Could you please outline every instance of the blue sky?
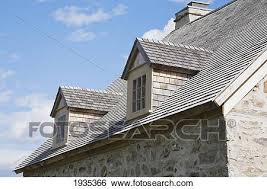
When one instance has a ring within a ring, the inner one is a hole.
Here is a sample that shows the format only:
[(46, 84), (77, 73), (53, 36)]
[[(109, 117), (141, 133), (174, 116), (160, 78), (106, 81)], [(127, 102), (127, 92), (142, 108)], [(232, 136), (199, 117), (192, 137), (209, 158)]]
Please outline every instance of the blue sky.
[[(120, 75), (135, 38), (144, 36), (150, 38), (160, 39), (173, 29), (174, 25), (171, 19), (177, 11), (184, 7), (187, 1), (180, 0), (76, 0), (11, 0), (1, 2), (0, 21), (3, 25), (0, 29), (0, 176), (15, 176), (11, 171), (13, 167), (19, 161), (45, 140), (37, 136), (33, 138), (28, 138), (28, 121), (50, 121), (49, 115), (59, 85), (77, 86), (86, 88), (103, 89)], [(211, 4), (211, 9), (225, 4), (229, 0), (214, 0)]]

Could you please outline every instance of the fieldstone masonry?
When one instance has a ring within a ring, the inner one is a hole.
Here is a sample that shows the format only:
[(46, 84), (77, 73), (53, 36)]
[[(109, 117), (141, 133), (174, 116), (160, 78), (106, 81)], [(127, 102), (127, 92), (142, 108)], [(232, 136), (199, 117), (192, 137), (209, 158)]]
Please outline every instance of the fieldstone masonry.
[(226, 117), (227, 120), (234, 120), (236, 124), (229, 125), (227, 128), (227, 134), (228, 140), (227, 144), (228, 148), (229, 176), (267, 176), (267, 94), (263, 92), (266, 84), (267, 76), (245, 97), (239, 103)]
[[(106, 147), (110, 150), (106, 152), (96, 154), (72, 163), (67, 163), (62, 166), (57, 166), (45, 167), (32, 172), (28, 175), (33, 176), (110, 176), (227, 176), (226, 148), (225, 141), (219, 141), (216, 137), (212, 137), (207, 141), (202, 141), (199, 139), (186, 141), (176, 137), (176, 139), (168, 140), (163, 137), (158, 137), (156, 140), (142, 141), (134, 143), (118, 148), (114, 148)], [(192, 131), (193, 132), (199, 131), (199, 127), (195, 127)], [(213, 120), (221, 119), (221, 117), (217, 117)]]
[[(236, 107), (226, 116), (221, 115), (219, 110), (211, 112), (207, 112), (202, 115), (196, 116), (199, 118), (208, 119), (211, 124), (216, 124), (220, 119), (224, 122), (222, 134), (226, 136), (226, 140), (220, 140), (215, 135), (206, 140), (194, 139), (196, 140), (184, 140), (177, 137), (172, 140), (168, 140), (163, 137), (159, 137), (155, 140), (149, 140), (136, 142), (118, 147), (114, 146), (112, 147), (108, 146), (104, 152), (99, 152), (95, 154), (90, 154), (85, 158), (73, 162), (69, 162), (64, 159), (65, 163), (59, 165), (56, 163), (51, 166), (36, 169), (30, 172), (24, 172), (24, 176), (121, 176), (267, 176), (267, 95), (264, 91), (266, 76), (246, 97), (242, 99)], [(189, 132), (195, 133), (199, 128), (197, 126)]]

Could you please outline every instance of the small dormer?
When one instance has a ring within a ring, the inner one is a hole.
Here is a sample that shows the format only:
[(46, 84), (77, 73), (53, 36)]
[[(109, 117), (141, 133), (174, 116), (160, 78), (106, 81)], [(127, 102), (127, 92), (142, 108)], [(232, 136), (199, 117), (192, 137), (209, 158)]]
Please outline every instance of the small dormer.
[(119, 88), (114, 84), (105, 91), (101, 91), (71, 87), (60, 87), (58, 91), (56, 99), (51, 113), (51, 117), (53, 117), (55, 123), (54, 130), (53, 147), (56, 148), (61, 147), (67, 144), (69, 137), (82, 137), (86, 132), (90, 126), (90, 124), (98, 120), (108, 113), (118, 102), (121, 99), (122, 95), (121, 91), (115, 93), (115, 90)]
[(143, 39), (137, 39), (134, 44), (133, 48), (130, 55), (122, 75), (122, 79), (127, 80), (127, 120), (132, 120), (136, 118), (144, 116), (154, 111), (163, 102), (178, 89), (189, 79), (200, 71), (205, 65), (212, 52), (207, 50), (190, 46), (178, 45), (158, 41)]

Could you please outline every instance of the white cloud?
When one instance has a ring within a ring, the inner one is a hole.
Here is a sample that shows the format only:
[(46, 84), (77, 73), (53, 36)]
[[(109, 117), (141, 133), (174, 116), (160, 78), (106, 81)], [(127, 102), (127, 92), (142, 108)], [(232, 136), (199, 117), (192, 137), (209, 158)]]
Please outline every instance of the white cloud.
[(60, 8), (58, 9), (52, 14), (55, 20), (63, 23), (68, 26), (76, 27), (80, 27), (94, 23), (97, 23), (105, 21), (111, 19), (112, 17), (121, 15), (126, 14), (127, 10), (126, 6), (122, 4), (120, 4), (117, 6), (110, 12), (105, 11), (101, 9), (99, 9), (94, 12), (89, 12), (88, 9), (75, 6), (65, 6), (64, 8)]
[(6, 90), (4, 91), (0, 91), (0, 104), (3, 104), (9, 102), (11, 98), (13, 93), (12, 92), (11, 90)]
[(52, 0), (34, 0), (39, 3), (44, 3)]
[(19, 140), (26, 141), (30, 139), (28, 135), (29, 129), (29, 123), (32, 122), (45, 122), (52, 121), (52, 118), (49, 117), (50, 112), (52, 108), (53, 102), (52, 100), (48, 99), (48, 97), (44, 95), (40, 94), (33, 94), (31, 95), (26, 96), (22, 97), (19, 97), (15, 102), (17, 108), (23, 108), (23, 110), (9, 113), (0, 113), (0, 127), (4, 128), (6, 132), (0, 134), (1, 137), (4, 137), (10, 139), (15, 139)]
[(189, 0), (169, 0), (169, 1), (178, 3), (182, 3), (189, 2)]
[(20, 58), (21, 57), (17, 54), (15, 53), (11, 53), (7, 55), (9, 56), (8, 57), (11, 62), (17, 62)]
[[(10, 103), (13, 108), (16, 109), (12, 112), (4, 112), (4, 110), (0, 111), (0, 155), (0, 168), (1, 174), (12, 175), (12, 171), (16, 165), (24, 159), (26, 155), (30, 153), (30, 151), (24, 150), (21, 150), (27, 148), (33, 144), (38, 144), (44, 141), (44, 138), (41, 137), (39, 133), (34, 134), (34, 138), (29, 138), (29, 122), (41, 122), (54, 121), (49, 116), (53, 103), (46, 95), (39, 94), (35, 94), (13, 98), (15, 93), (5, 87), (1, 89), (1, 84), (8, 78), (12, 76), (15, 72), (11, 70), (4, 70), (0, 68), (0, 106), (4, 103)], [(28, 146), (24, 146), (26, 143)]]
[(75, 31), (70, 34), (67, 38), (67, 40), (74, 42), (85, 42), (95, 39), (96, 35), (95, 33), (86, 31), (82, 29), (79, 29)]
[(68, 26), (74, 26), (79, 27), (85, 25), (92, 24), (90, 23), (95, 23), (107, 20), (110, 18), (110, 15), (102, 10), (100, 9), (99, 8), (96, 12), (89, 14), (85, 9), (74, 6), (67, 6), (63, 8), (61, 8), (59, 9), (54, 12), (53, 15), (56, 20), (65, 24)]
[(17, 166), (18, 162), (25, 158), (30, 152), (31, 151), (26, 151), (14, 149), (0, 149), (0, 155), (1, 153), (0, 160), (0, 168), (2, 169), (6, 169), (11, 171), (15, 167)]
[(5, 33), (1, 33), (0, 31), (0, 38), (3, 38), (7, 36)]
[(0, 51), (0, 57), (3, 58), (8, 61), (12, 62), (16, 62), (21, 58), (17, 53), (13, 52), (4, 51)]
[[(169, 1), (177, 3), (188, 3), (192, 0), (169, 0)], [(201, 2), (211, 3), (214, 1), (212, 0), (202, 0)]]
[(126, 14), (128, 10), (128, 7), (127, 6), (123, 4), (121, 4), (117, 5), (114, 9), (113, 7), (112, 13), (113, 11), (113, 14), (117, 16)]
[(15, 72), (11, 70), (6, 70), (8, 71), (2, 70), (0, 67), (0, 82), (13, 75), (14, 75)]
[[(1, 102), (3, 103), (9, 100), (9, 95), (8, 93), (10, 92), (6, 92), (10, 90), (7, 90), (5, 84), (5, 80), (9, 77), (10, 77), (15, 74), (15, 72), (11, 70), (4, 70), (0, 68), (0, 104)], [(4, 89), (4, 93), (3, 91)]]
[(0, 68), (0, 90), (4, 90), (2, 89), (5, 88), (5, 80), (9, 77), (10, 77), (15, 74), (15, 72), (11, 70), (4, 70)]
[[(33, 94), (28, 96), (20, 97), (15, 103), (18, 109), (17, 111), (8, 113), (0, 113), (0, 137), (1, 141), (0, 150), (0, 167), (2, 175), (9, 176), (17, 176), (14, 174), (12, 174), (12, 170), (28, 156), (32, 151), (22, 150), (23, 149), (27, 149), (31, 146), (37, 145), (45, 140), (41, 137), (39, 133), (34, 134), (34, 138), (29, 138), (29, 122), (35, 121), (42, 122), (53, 121), (49, 116), (53, 102), (44, 95), (37, 94)], [(22, 107), (21, 111), (18, 110)]]
[(144, 33), (143, 38), (159, 40), (161, 40), (165, 37), (171, 32), (175, 29), (175, 24), (173, 18), (168, 21), (167, 25), (165, 25), (163, 29), (153, 29), (148, 31)]

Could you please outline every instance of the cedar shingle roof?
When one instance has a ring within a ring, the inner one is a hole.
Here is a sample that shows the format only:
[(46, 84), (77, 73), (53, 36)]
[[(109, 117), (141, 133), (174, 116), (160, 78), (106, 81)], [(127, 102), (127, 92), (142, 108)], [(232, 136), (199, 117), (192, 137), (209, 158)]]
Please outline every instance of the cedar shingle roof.
[(88, 89), (78, 87), (74, 87), (64, 86), (60, 87), (55, 101), (52, 109), (51, 116), (54, 117), (56, 113), (56, 109), (59, 102), (61, 96), (63, 97), (66, 103), (67, 107), (88, 110), (99, 111), (104, 113), (104, 114), (110, 111), (113, 106), (118, 103), (118, 101), (121, 97), (122, 93), (126, 93), (126, 88), (124, 88), (126, 81), (121, 79), (118, 79), (112, 82), (112, 83), (105, 91)]
[[(114, 125), (101, 125), (100, 129), (96, 130), (96, 134), (90, 133), (87, 137), (80, 139), (73, 139), (70, 144), (62, 148), (55, 150), (50, 150), (51, 144), (51, 139), (39, 148), (20, 165), (15, 169), (20, 169), (36, 163), (94, 142), (115, 134), (137, 127), (140, 124), (146, 124), (159, 119), (185, 111), (208, 102), (213, 102), (215, 98), (241, 74), (244, 70), (248, 68), (259, 55), (267, 49), (267, 4), (266, 0), (259, 0), (255, 1), (247, 0), (237, 0), (220, 9), (214, 11), (206, 16), (191, 23), (173, 32), (163, 40), (166, 42), (171, 42), (177, 44), (185, 44), (205, 48), (214, 52), (207, 62), (207, 66), (195, 76), (187, 82), (184, 86), (179, 89), (151, 114), (139, 120), (139, 124), (124, 124), (119, 128)], [(124, 121), (126, 114), (126, 95), (123, 95), (117, 105), (108, 113), (99, 121)], [(109, 128), (108, 132), (103, 131), (107, 128)]]
[(110, 92), (121, 93), (126, 93), (127, 91), (126, 84), (128, 82), (119, 78), (115, 80), (107, 87), (108, 88), (104, 91)]
[(66, 87), (62, 86), (64, 87), (60, 87), (60, 89), (66, 101), (67, 106), (69, 107), (83, 109), (93, 110), (98, 111), (107, 112), (111, 110), (113, 106), (117, 104), (122, 95), (122, 93), (117, 93), (113, 91), (108, 92), (106, 91), (93, 90), (74, 87)]
[(138, 41), (148, 57), (150, 61), (150, 63), (155, 64), (159, 64), (161, 65), (174, 67), (187, 69), (195, 71), (199, 71), (202, 70), (206, 63), (209, 59), (212, 53), (212, 51), (203, 49), (204, 48), (198, 48), (191, 46), (166, 42), (154, 40), (144, 39), (140, 39), (139, 37)]
[(211, 50), (207, 50), (202, 48), (192, 46), (180, 44), (176, 44), (168, 42), (141, 38), (137, 38), (134, 45), (122, 74), (122, 79), (126, 79), (129, 72), (132, 67), (133, 61), (136, 55), (136, 52), (140, 52), (142, 55), (146, 63), (156, 65), (165, 66), (165, 68), (172, 69), (186, 70), (190, 72), (196, 73), (200, 71), (205, 67), (207, 62), (211, 56), (213, 52)]
[(100, 135), (108, 129), (110, 121), (124, 121), (126, 113), (126, 101), (127, 97), (126, 93), (127, 89), (127, 82), (121, 79), (117, 79), (105, 90), (111, 92), (119, 91), (121, 94), (117, 104), (112, 108), (111, 108), (110, 112), (105, 115), (101, 118), (101, 123), (106, 122), (108, 125), (97, 125), (94, 127), (90, 127), (90, 131), (89, 135), (85, 138), (69, 137), (68, 145), (63, 147), (54, 149), (52, 148), (53, 140), (49, 139), (45, 142), (28, 157), (17, 166), (16, 170), (32, 165), (41, 161), (44, 161), (50, 158), (54, 157), (58, 155), (75, 149), (81, 146), (89, 141), (99, 140), (103, 137), (106, 137), (106, 135)]

